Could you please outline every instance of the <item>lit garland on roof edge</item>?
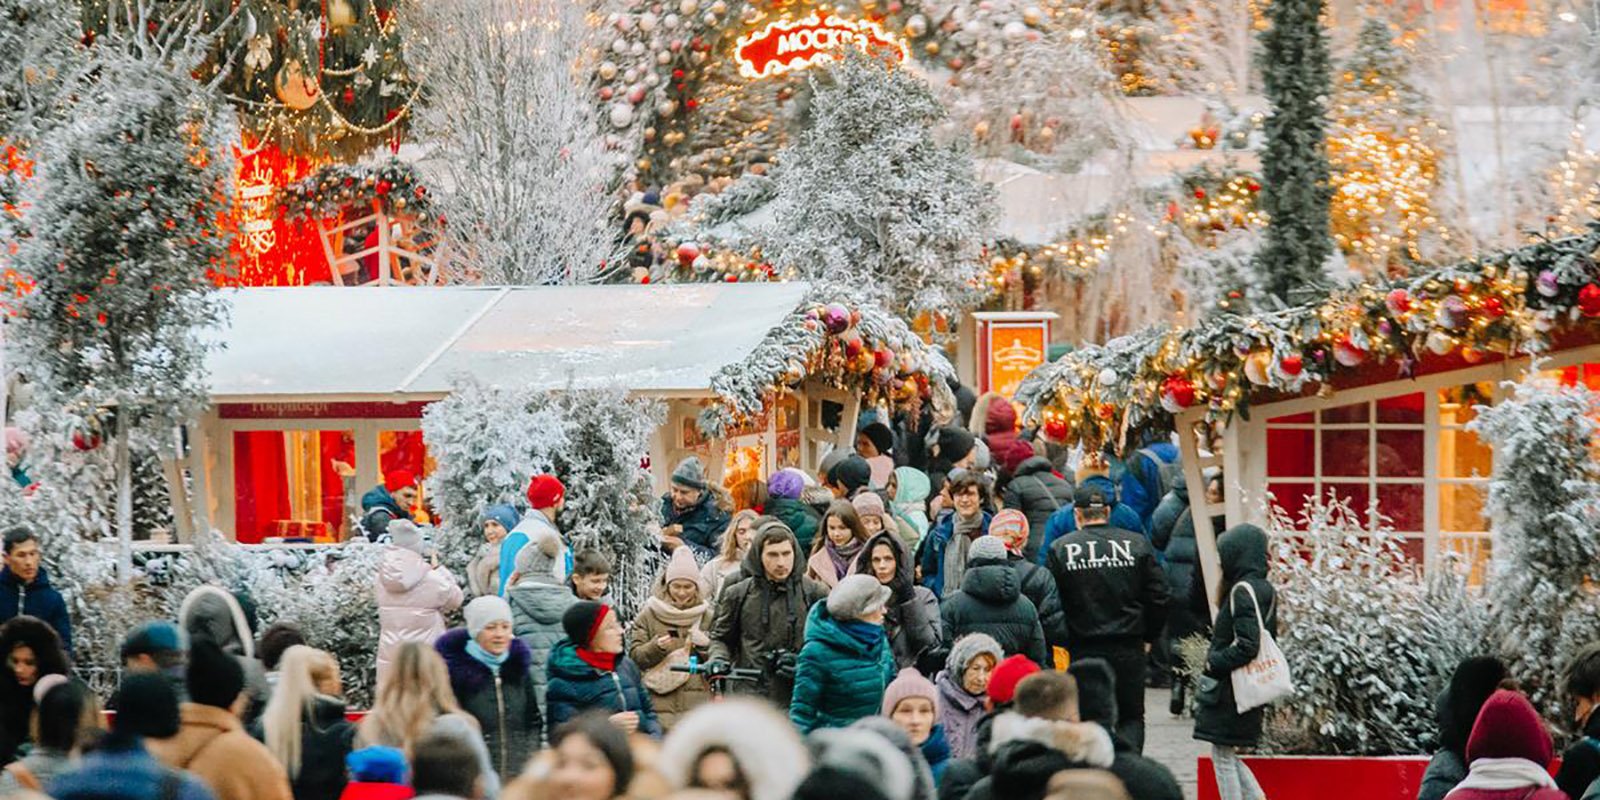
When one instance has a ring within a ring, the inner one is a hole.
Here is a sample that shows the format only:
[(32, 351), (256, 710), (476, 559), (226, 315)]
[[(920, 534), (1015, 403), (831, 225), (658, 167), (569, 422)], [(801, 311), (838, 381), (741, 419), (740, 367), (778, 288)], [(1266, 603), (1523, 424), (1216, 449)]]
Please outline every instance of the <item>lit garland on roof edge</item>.
[[(903, 321), (872, 303), (811, 302), (787, 316), (765, 336), (753, 352), (742, 361), (724, 366), (711, 378), (711, 387), (721, 400), (702, 411), (698, 425), (708, 436), (721, 437), (724, 432), (759, 414), (775, 397), (812, 377), (834, 387), (862, 393), (864, 405), (885, 399), (896, 408), (926, 401), (934, 392), (949, 392), (942, 379), (955, 373), (943, 353), (925, 344)], [(823, 291), (814, 293), (814, 297), (840, 293)]]
[(1418, 359), (1454, 355), (1470, 365), (1495, 354), (1511, 356), (1543, 349), (1551, 332), (1590, 323), (1600, 316), (1600, 225), (1597, 221), (1584, 235), (1540, 243), (1443, 268), (1392, 283), (1368, 283), (1337, 291), (1319, 302), (1256, 316), (1222, 315), (1189, 329), (1150, 329), (1100, 345), (1086, 346), (1032, 373), (1017, 393), (1029, 419), (1042, 422), (1050, 438), (1093, 444), (1119, 443), (1119, 432), (1144, 428), (1171, 429), (1175, 413), (1202, 406), (1211, 420), (1247, 412), (1252, 392), (1259, 390), (1296, 394), (1321, 384), (1367, 365), (1398, 361), (1397, 376), (1408, 377)]
[(304, 179), (283, 188), (279, 214), (286, 218), (304, 217), (325, 218), (335, 217), (348, 207), (357, 207), (364, 214), (374, 200), (379, 201), (387, 215), (401, 213), (425, 216), (430, 208), (429, 196), (415, 168), (410, 164), (391, 158), (375, 164), (333, 164), (313, 172)]

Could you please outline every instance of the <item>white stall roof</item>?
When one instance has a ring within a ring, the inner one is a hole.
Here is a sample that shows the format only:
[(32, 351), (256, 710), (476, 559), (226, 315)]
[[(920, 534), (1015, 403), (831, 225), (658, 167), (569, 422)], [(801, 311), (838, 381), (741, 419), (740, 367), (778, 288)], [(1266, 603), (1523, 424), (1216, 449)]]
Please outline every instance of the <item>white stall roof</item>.
[(803, 283), (632, 286), (486, 287), (318, 287), (233, 289), (223, 292), (231, 306), (230, 325), (214, 335), (225, 346), (207, 358), (214, 401), (282, 402), (311, 400), (430, 399), (446, 394), (454, 377), (465, 374), (492, 385), (544, 388), (614, 384), (642, 393), (670, 396), (708, 395), (713, 373), (746, 357), (769, 331), (800, 305), (809, 287)]

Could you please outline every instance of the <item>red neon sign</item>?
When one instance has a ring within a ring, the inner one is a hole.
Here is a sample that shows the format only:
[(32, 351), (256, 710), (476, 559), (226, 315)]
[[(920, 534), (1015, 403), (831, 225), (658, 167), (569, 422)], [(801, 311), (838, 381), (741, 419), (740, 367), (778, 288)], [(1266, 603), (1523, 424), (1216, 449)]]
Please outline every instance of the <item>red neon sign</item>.
[(909, 55), (904, 43), (885, 31), (876, 22), (848, 20), (830, 15), (824, 20), (814, 13), (802, 19), (777, 21), (738, 39), (735, 56), (742, 75), (749, 78), (762, 78), (826, 62), (834, 58), (833, 51), (846, 47), (854, 47), (869, 54), (890, 54), (897, 61), (904, 61)]

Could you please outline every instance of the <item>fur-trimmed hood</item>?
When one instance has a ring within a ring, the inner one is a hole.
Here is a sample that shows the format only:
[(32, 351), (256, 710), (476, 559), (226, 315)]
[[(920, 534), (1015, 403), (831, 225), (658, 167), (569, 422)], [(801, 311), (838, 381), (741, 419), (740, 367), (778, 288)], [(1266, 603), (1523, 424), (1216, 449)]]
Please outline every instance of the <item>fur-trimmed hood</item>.
[[(491, 687), (494, 681), (494, 673), (467, 653), (467, 643), (471, 640), (466, 628), (456, 628), (448, 631), (439, 638), (435, 647), (445, 661), (452, 684), (458, 694), (473, 694)], [(507, 659), (501, 667), (502, 681), (521, 681), (528, 673), (531, 661), (531, 651), (521, 639), (512, 638)]]
[(702, 705), (680, 719), (662, 745), (657, 768), (674, 789), (686, 788), (692, 777), (694, 766), (705, 752), (716, 747), (727, 750), (748, 781), (750, 800), (788, 800), (810, 769), (810, 755), (792, 724), (766, 703), (742, 698), (730, 698), (720, 702)]
[(1110, 768), (1116, 755), (1110, 734), (1098, 724), (1081, 722), (1064, 722), (1025, 717), (1017, 712), (1004, 712), (993, 719), (988, 749), (991, 754), (997, 754), (1006, 745), (1016, 743), (1032, 743), (1044, 745), (1065, 755), (1073, 763), (1096, 768)]
[(202, 585), (189, 592), (182, 601), (178, 614), (179, 626), (194, 639), (208, 639), (229, 653), (247, 658), (254, 658), (254, 638), (241, 605), (232, 594), (217, 586)]

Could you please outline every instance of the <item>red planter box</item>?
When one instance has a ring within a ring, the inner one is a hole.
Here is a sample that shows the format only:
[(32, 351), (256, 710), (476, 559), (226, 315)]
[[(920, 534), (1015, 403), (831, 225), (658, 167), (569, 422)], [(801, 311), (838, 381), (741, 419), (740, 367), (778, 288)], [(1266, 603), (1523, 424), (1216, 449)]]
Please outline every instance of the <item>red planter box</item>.
[[(1414, 800), (1430, 758), (1424, 756), (1368, 757), (1269, 756), (1244, 756), (1244, 760), (1261, 785), (1267, 797), (1299, 800)], [(1203, 755), (1199, 758), (1198, 775), (1199, 800), (1219, 800), (1211, 758)]]

